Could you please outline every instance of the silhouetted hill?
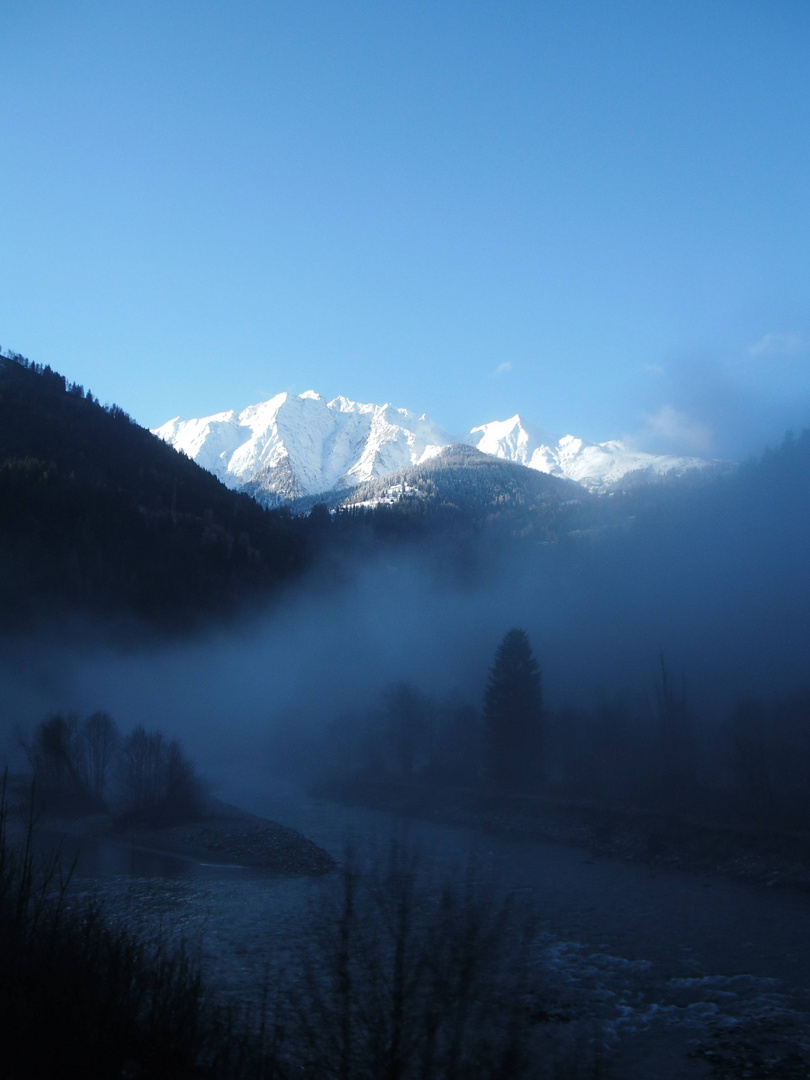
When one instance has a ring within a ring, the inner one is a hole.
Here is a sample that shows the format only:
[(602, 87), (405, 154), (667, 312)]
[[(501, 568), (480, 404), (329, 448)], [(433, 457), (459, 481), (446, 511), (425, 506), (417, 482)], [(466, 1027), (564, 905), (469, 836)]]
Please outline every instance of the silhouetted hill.
[(192, 623), (203, 612), (224, 609), (251, 596), (261, 595), (302, 569), (308, 559), (303, 527), (286, 513), (265, 511), (246, 495), (237, 494), (137, 424), (120, 407), (103, 407), (79, 385), (68, 383), (62, 375), (17, 356), (0, 358), (0, 608), (3, 628), (72, 610), (108, 614), (130, 612), (160, 625)]
[[(515, 463), (492, 457), (466, 444), (452, 444), (427, 461), (363, 483), (348, 491), (330, 492), (320, 498), (331, 508), (340, 508), (339, 518), (343, 520), (364, 521), (378, 536), (435, 536), (447, 531), (486, 533), (489, 537), (529, 535), (540, 541), (551, 541), (595, 519), (597, 500), (576, 483), (544, 474)], [(317, 500), (312, 499), (293, 502), (294, 509), (307, 509)]]
[(414, 489), (434, 507), (441, 504), (452, 505), (478, 516), (487, 516), (498, 503), (513, 506), (545, 506), (588, 499), (588, 495), (578, 484), (533, 470), (527, 470), (523, 465), (490, 456), (466, 444), (453, 444), (441, 450), (434, 458), (357, 486), (346, 501), (346, 505), (384, 499), (393, 487), (405, 485)]

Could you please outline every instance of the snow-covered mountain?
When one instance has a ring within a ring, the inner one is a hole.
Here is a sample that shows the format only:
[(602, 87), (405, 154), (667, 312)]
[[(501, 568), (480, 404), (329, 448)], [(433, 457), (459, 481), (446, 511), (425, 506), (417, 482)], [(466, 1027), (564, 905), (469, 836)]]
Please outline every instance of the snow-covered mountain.
[(176, 417), (153, 432), (220, 478), (228, 486), (247, 490), (262, 500), (271, 502), (355, 485), (427, 459), (454, 440), (426, 417), (387, 405), (359, 404), (340, 396), (328, 402), (311, 390), (301, 395), (284, 393), (237, 413), (232, 411), (187, 421)]
[(657, 476), (708, 466), (703, 459), (650, 454), (632, 450), (616, 440), (597, 445), (570, 435), (559, 438), (524, 421), (519, 415), (477, 427), (463, 439), (454, 438), (427, 417), (387, 405), (360, 404), (341, 397), (328, 402), (312, 390), (300, 395), (284, 393), (239, 412), (231, 411), (193, 420), (174, 418), (153, 432), (220, 478), (227, 486), (248, 491), (265, 504), (354, 486), (431, 459), (444, 447), (463, 440), (484, 453), (551, 475), (570, 479), (597, 493), (609, 490), (630, 473)]
[(492, 422), (473, 429), (468, 441), (484, 453), (518, 463), (545, 473), (574, 480), (592, 492), (602, 493), (610, 490), (630, 473), (653, 477), (671, 474), (678, 475), (695, 468), (704, 468), (713, 464), (703, 459), (669, 455), (656, 455), (632, 449), (618, 440), (595, 444), (569, 434), (559, 438), (523, 420), (519, 414), (508, 420)]

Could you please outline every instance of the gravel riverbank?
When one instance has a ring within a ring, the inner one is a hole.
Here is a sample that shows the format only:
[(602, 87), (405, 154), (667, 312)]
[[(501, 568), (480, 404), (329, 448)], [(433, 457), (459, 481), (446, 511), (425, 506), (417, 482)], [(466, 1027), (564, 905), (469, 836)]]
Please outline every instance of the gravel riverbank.
[(141, 826), (120, 828), (109, 815), (70, 818), (43, 816), (39, 823), (42, 827), (79, 839), (83, 836), (107, 839), (139, 848), (163, 852), (200, 862), (253, 867), (284, 875), (324, 875), (336, 869), (337, 863), (328, 853), (296, 830), (212, 799), (204, 818), (184, 824), (152, 828)]

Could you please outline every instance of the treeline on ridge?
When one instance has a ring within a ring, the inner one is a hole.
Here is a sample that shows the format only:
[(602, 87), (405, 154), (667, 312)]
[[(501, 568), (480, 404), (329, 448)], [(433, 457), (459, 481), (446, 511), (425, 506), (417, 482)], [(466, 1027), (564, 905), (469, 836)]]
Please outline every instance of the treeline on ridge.
[(117, 406), (104, 407), (80, 385), (68, 383), (62, 375), (16, 354), (0, 358), (0, 552), (3, 570), (0, 580), (0, 606), (5, 631), (40, 617), (76, 611), (105, 615), (129, 612), (158, 625), (175, 626), (192, 622), (203, 612), (223, 609), (266, 592), (301, 571), (310, 561), (306, 524), (283, 512), (267, 512), (247, 496), (229, 490), (210, 474), (142, 428)]

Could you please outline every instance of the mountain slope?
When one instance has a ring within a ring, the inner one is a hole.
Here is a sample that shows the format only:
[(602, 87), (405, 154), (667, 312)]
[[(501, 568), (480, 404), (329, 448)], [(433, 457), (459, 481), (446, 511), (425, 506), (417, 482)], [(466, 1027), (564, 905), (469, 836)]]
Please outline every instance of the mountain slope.
[(28, 364), (22, 357), (0, 357), (0, 604), (3, 625), (18, 626), (23, 620), (79, 611), (109, 615), (129, 613), (163, 625), (180, 624), (254, 594), (258, 595), (303, 567), (308, 557), (302, 525), (262, 509), (246, 496), (227, 489), (209, 473), (133, 422), (119, 407), (103, 408), (90, 394), (50, 369)]
[(593, 497), (573, 482), (529, 470), (518, 464), (493, 458), (465, 444), (451, 444), (429, 460), (363, 484), (339, 498), (340, 508), (345, 512), (425, 519), (427, 532), (449, 531), (455, 536), (465, 531), (486, 532), (490, 539), (522, 536), (550, 542), (593, 521), (595, 512)]
[(496, 459), (466, 444), (456, 443), (444, 447), (428, 460), (359, 485), (340, 501), (345, 507), (397, 502), (409, 498), (417, 498), (435, 504), (440, 502), (480, 514), (490, 512), (493, 505), (525, 505), (579, 500), (587, 498), (586, 494), (573, 482), (528, 470), (513, 462)]
[[(237, 413), (232, 411), (192, 420), (173, 419), (153, 432), (217, 476), (229, 486), (247, 492), (266, 505), (347, 489), (430, 459), (455, 441), (446, 431), (425, 417), (387, 405), (358, 404), (340, 396), (329, 403), (312, 391), (298, 396), (287, 392)], [(632, 450), (616, 440), (598, 445), (569, 435), (559, 438), (530, 424), (518, 416), (474, 428), (464, 441), (485, 453), (539, 472), (572, 480), (594, 493), (610, 491), (627, 476), (654, 478), (706, 467), (710, 463), (694, 458), (654, 455)]]

